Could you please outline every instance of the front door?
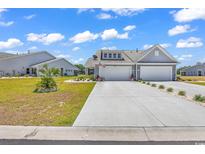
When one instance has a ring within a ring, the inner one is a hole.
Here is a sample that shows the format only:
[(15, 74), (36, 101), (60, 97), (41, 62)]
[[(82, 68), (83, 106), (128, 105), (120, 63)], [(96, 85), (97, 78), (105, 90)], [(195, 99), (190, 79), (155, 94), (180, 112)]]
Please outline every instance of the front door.
[(61, 69), (61, 76), (65, 75), (64, 74), (63, 72), (64, 72), (62, 67)]
[(198, 72), (198, 76), (202, 76), (202, 71), (200, 69)]

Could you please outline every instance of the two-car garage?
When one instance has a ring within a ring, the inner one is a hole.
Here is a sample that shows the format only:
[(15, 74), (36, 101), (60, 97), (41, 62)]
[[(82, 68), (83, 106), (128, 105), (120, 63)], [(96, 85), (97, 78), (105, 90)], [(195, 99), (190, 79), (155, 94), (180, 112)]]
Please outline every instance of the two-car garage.
[[(135, 67), (132, 65), (111, 65), (109, 66), (100, 66), (99, 69), (99, 76), (103, 78), (104, 80), (109, 81), (129, 81), (132, 75), (136, 76), (136, 79), (139, 80), (139, 79), (149, 81), (169, 81), (173, 80), (173, 75), (172, 70), (173, 72), (173, 66), (143, 66)], [(134, 68), (139, 68), (136, 70), (134, 70)]]

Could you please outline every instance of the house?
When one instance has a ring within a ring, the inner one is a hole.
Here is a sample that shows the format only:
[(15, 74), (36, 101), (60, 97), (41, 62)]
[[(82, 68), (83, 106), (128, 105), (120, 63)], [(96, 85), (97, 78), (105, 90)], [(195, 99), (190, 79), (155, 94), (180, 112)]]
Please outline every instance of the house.
[(59, 69), (62, 76), (65, 75), (69, 75), (67, 76), (74, 75), (75, 75), (76, 71), (78, 71), (78, 68), (73, 65), (65, 59), (63, 58), (57, 58), (49, 53), (45, 51), (40, 51), (42, 52), (31, 52), (33, 53), (28, 52), (27, 54), (16, 54), (0, 53), (0, 76), (9, 76), (22, 75), (39, 76), (39, 68), (40, 70), (43, 66), (43, 65), (47, 64), (49, 68), (57, 68)]
[(101, 50), (97, 51), (95, 55), (91, 58), (89, 58), (85, 64), (85, 68), (86, 74), (93, 74), (102, 78), (105, 80), (127, 80), (134, 79), (138, 80), (161, 81), (170, 81), (175, 80), (176, 76), (176, 68), (177, 60), (171, 55), (162, 47), (159, 45), (155, 45), (150, 48), (144, 51), (132, 50), (134, 51), (116, 50)]
[(199, 61), (196, 65), (190, 66), (185, 68), (180, 71), (182, 72), (180, 72), (182, 76), (205, 76), (205, 63), (201, 63)]

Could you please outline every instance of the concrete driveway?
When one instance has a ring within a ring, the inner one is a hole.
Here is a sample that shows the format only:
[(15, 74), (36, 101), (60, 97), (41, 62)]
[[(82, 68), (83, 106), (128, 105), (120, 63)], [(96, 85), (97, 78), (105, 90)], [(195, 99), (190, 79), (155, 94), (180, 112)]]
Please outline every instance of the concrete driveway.
[(116, 126), (144, 127), (154, 127), (177, 126), (205, 126), (205, 107), (200, 106), (182, 98), (178, 97), (168, 94), (150, 86), (135, 82), (127, 82), (117, 81), (115, 82), (108, 81), (104, 82), (98, 82), (91, 93), (86, 102), (82, 110), (76, 120), (73, 126), (105, 126), (109, 127)]
[(166, 81), (162, 82), (152, 82), (150, 83), (155, 83), (159, 85), (161, 84), (165, 86), (166, 87), (170, 87), (174, 88), (175, 91), (179, 91), (182, 90), (186, 91), (186, 94), (191, 97), (193, 97), (195, 95), (200, 94), (204, 96), (205, 96), (205, 86), (203, 86), (187, 83), (183, 82), (171, 81)]

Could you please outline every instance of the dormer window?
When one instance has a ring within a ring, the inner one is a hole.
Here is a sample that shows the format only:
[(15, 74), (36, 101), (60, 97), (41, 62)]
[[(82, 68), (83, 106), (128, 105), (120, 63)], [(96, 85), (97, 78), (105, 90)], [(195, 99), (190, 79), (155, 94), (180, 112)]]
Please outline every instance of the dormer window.
[(113, 58), (116, 58), (117, 57), (115, 52), (113, 55)]
[(155, 56), (159, 56), (159, 51), (157, 50), (155, 50)]
[(112, 54), (110, 52), (109, 54), (109, 58), (112, 58)]
[(104, 58), (107, 58), (107, 53), (104, 53)]
[(122, 54), (118, 53), (118, 59), (121, 59), (121, 55)]

